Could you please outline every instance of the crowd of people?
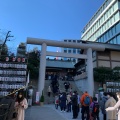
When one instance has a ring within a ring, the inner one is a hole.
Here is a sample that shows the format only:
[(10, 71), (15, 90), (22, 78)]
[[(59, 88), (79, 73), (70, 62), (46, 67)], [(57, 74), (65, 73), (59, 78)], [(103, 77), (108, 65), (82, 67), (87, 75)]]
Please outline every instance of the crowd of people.
[[(105, 92), (99, 101), (97, 97), (91, 97), (86, 90), (81, 96), (76, 92), (78, 91), (73, 91), (75, 92), (66, 92), (60, 93), (55, 95), (55, 108), (58, 109), (58, 107), (61, 111), (62, 112), (72, 112), (73, 116), (73, 119), (77, 119), (79, 112), (81, 112), (81, 119), (84, 120), (100, 120), (99, 114), (101, 110), (101, 112), (103, 115), (103, 120), (117, 120), (117, 113), (118, 115), (118, 120), (120, 120), (119, 110), (120, 106), (120, 102), (117, 97), (116, 94), (114, 94), (110, 92)], [(118, 107), (118, 111), (117, 109)]]
[[(0, 115), (1, 113), (0, 118), (2, 120), (6, 119), (4, 120), (24, 120), (25, 109), (27, 109), (28, 105), (27, 100), (24, 95), (25, 95), (24, 91), (23, 90), (19, 90), (17, 94), (16, 93), (12, 93), (11, 95), (11, 93), (7, 96), (0, 100), (0, 104), (2, 105), (6, 105), (7, 103), (8, 109), (7, 111), (3, 111), (3, 109), (0, 109)], [(2, 115), (3, 112), (3, 117)], [(5, 114), (6, 113), (8, 114)]]

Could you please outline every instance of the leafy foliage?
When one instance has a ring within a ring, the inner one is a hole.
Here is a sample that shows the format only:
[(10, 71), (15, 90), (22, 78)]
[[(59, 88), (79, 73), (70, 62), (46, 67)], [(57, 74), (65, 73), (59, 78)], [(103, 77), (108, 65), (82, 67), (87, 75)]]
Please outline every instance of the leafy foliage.
[(94, 80), (97, 82), (101, 82), (102, 84), (106, 82), (104, 81), (111, 81), (109, 80), (114, 81), (112, 80), (116, 81), (120, 80), (120, 67), (116, 67), (112, 69), (111, 68), (103, 67), (97, 67), (99, 68), (94, 68)]
[(42, 90), (42, 94), (40, 98), (40, 102), (44, 102), (44, 97), (43, 92)]
[(38, 79), (39, 71), (39, 61), (40, 63), (39, 58), (37, 54), (36, 52), (35, 54), (34, 50), (32, 53), (31, 51), (28, 55), (28, 71), (30, 71), (30, 78), (34, 79)]
[(8, 48), (6, 44), (4, 46), (0, 45), (0, 51), (2, 56), (7, 56), (8, 54)]
[(105, 82), (106, 79), (109, 79), (112, 72), (113, 71), (109, 68), (104, 67), (100, 67), (98, 68), (94, 68), (94, 80), (98, 82)]

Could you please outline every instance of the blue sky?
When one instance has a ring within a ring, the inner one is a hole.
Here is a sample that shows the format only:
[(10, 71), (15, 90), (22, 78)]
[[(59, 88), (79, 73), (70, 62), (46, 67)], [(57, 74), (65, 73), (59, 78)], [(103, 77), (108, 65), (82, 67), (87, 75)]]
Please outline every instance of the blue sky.
[[(2, 33), (7, 33), (8, 29), (9, 30), (11, 31), (11, 35), (14, 35), (14, 38), (11, 38), (11, 41), (8, 41), (7, 44), (10, 49), (10, 50), (15, 52), (17, 45), (22, 42), (26, 42), (27, 37), (31, 37), (47, 39), (53, 40), (74, 39), (80, 39), (82, 29), (101, 5), (105, 1), (103, 0), (2, 0), (0, 4), (0, 35), (1, 33), (4, 38), (5, 34)], [(48, 50), (53, 51), (57, 51), (57, 48), (53, 48), (49, 47)], [(31, 50), (34, 46), (32, 45), (28, 45), (28, 50)], [(1, 35), (0, 38), (2, 38)]]

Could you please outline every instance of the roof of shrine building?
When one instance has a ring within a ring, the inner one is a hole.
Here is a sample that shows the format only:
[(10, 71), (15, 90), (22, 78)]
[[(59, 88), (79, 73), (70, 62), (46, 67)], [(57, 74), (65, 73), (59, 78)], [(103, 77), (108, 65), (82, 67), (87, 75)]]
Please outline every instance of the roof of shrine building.
[(47, 59), (46, 60), (46, 67), (60, 68), (75, 68), (74, 63), (75, 65), (75, 63), (71, 61), (69, 61), (65, 60), (67, 61), (61, 60)]

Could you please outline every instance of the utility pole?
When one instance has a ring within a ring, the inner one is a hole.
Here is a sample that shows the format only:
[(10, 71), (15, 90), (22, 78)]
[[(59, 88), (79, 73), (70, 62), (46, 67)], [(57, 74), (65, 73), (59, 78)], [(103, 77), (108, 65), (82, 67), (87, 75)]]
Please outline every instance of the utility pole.
[(9, 40), (8, 39), (8, 38), (13, 37), (15, 36), (11, 36), (10, 33), (12, 31), (8, 31), (4, 41), (2, 45), (1, 44), (0, 55), (1, 57), (1, 53), (7, 41), (11, 41)]

